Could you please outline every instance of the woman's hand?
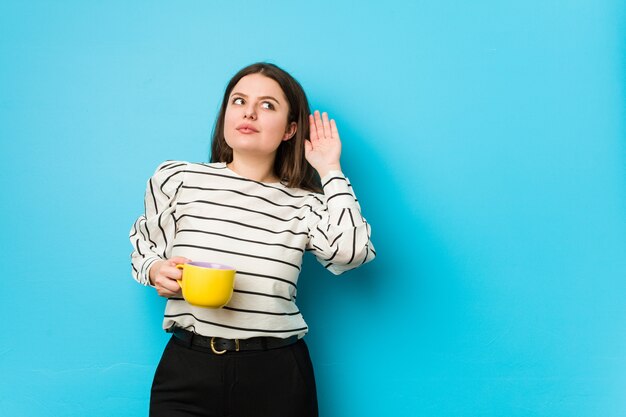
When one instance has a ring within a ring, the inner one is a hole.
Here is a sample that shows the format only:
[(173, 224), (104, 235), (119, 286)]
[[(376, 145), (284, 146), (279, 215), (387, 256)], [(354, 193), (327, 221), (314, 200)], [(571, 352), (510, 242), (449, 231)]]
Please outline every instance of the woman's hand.
[(181, 295), (181, 288), (177, 281), (182, 275), (182, 271), (175, 267), (176, 265), (191, 262), (189, 259), (182, 257), (174, 257), (169, 259), (155, 262), (150, 268), (149, 273), (150, 280), (156, 288), (159, 295), (167, 298)]
[(324, 177), (330, 170), (341, 170), (339, 161), (341, 152), (341, 143), (335, 121), (332, 119), (329, 121), (327, 112), (323, 112), (320, 117), (320, 112), (316, 110), (313, 115), (309, 115), (310, 129), (310, 140), (305, 140), (305, 158), (318, 172), (320, 177)]

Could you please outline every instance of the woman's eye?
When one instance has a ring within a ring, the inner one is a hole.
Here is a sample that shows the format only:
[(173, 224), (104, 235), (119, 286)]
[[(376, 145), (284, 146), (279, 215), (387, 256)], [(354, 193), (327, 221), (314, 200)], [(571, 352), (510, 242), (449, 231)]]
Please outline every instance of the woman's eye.
[(274, 110), (275, 107), (274, 106), (272, 103), (266, 101), (262, 103), (262, 107), (265, 109)]
[(233, 105), (234, 104), (238, 104), (236, 105), (243, 104), (243, 99), (239, 97), (237, 97), (232, 100)]

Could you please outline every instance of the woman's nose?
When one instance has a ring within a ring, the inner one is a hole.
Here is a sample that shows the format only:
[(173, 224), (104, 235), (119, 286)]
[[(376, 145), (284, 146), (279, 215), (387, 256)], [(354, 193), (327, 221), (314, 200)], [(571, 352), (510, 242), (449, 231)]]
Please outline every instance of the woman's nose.
[(251, 105), (247, 107), (246, 108), (244, 114), (244, 118), (251, 119), (253, 120), (256, 119), (256, 112), (253, 106)]

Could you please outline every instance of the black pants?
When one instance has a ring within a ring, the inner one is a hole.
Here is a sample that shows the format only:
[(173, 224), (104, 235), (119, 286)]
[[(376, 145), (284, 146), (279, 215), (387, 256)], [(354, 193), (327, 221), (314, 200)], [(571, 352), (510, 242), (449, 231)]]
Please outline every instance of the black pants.
[(316, 389), (313, 370), (307, 346), (302, 339), (294, 344), (281, 348), (262, 351), (229, 352), (223, 355), (215, 355), (210, 350), (192, 346), (185, 346), (183, 341), (173, 336), (168, 343), (156, 371), (151, 391), (150, 406), (150, 417), (180, 417), (184, 416), (221, 417), (318, 417)]

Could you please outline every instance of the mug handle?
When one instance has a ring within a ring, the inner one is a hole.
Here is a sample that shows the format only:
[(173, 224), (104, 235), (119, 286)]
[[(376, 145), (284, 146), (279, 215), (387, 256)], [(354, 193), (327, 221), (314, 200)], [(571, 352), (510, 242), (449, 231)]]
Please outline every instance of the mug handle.
[[(175, 267), (180, 270), (183, 271), (184, 269), (184, 265), (186, 264), (177, 264)], [(182, 277), (181, 275), (181, 279), (177, 280), (182, 289)]]

